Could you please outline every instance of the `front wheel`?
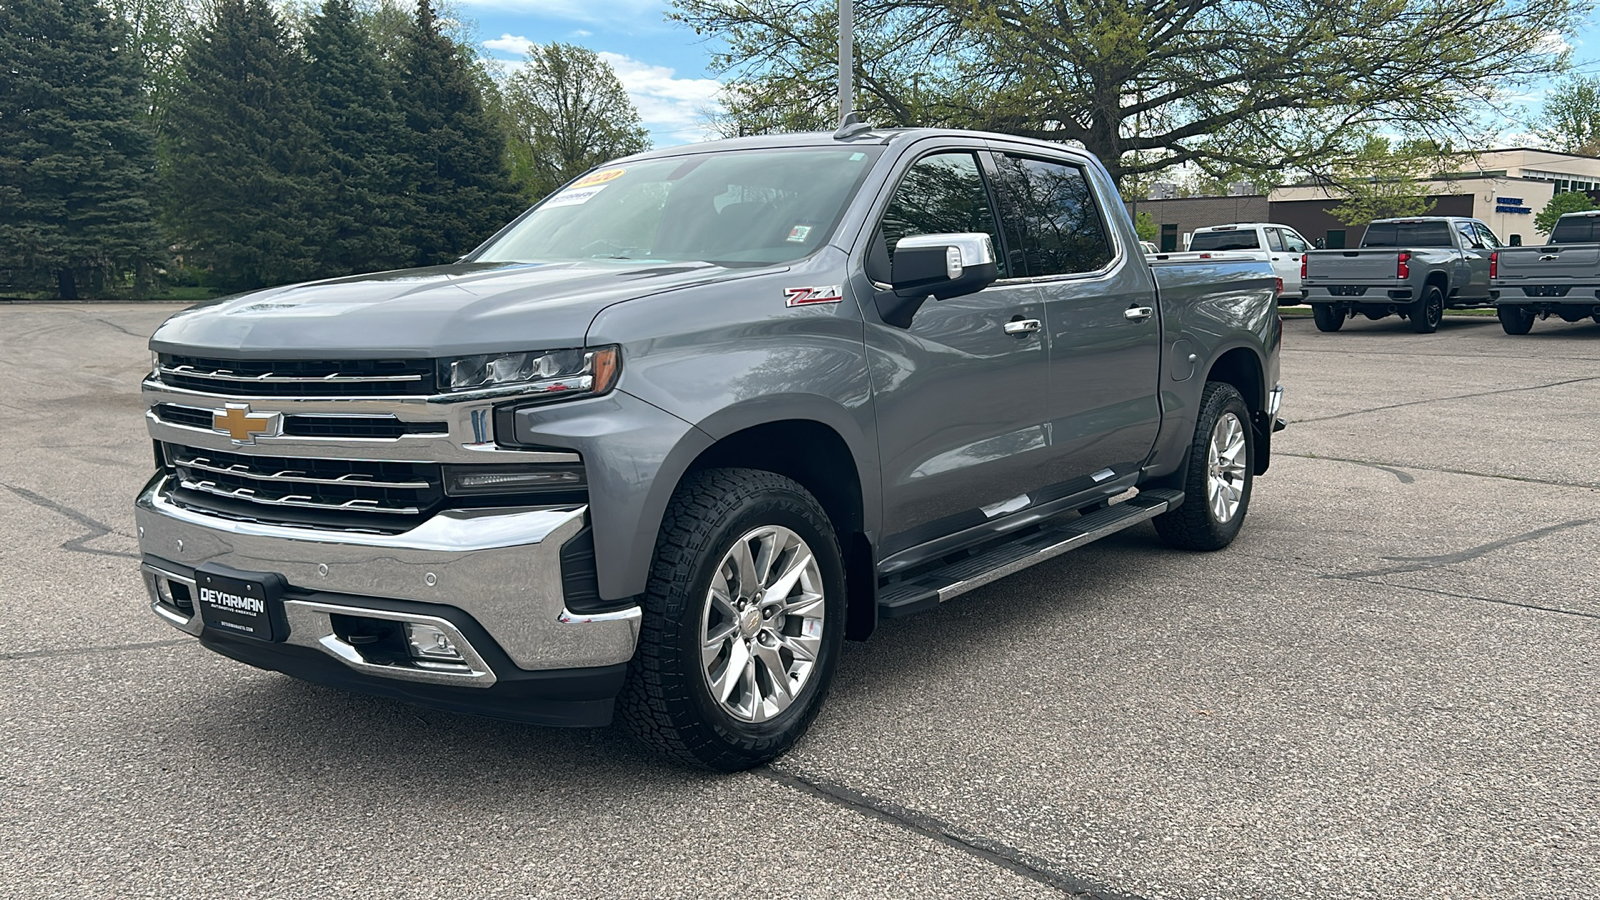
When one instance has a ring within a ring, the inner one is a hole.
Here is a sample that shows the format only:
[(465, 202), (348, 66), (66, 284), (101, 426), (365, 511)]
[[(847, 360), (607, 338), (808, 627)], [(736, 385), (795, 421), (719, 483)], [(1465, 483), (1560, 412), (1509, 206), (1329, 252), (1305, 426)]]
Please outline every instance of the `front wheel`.
[(1416, 334), (1433, 334), (1441, 324), (1444, 310), (1444, 293), (1437, 285), (1431, 285), (1426, 288), (1422, 298), (1415, 303), (1410, 314), (1411, 328)]
[(711, 469), (689, 476), (673, 497), (662, 526), (643, 606), (639, 645), (619, 701), (629, 728), (646, 743), (683, 761), (727, 772), (764, 764), (781, 754), (805, 731), (821, 706), (836, 666), (845, 623), (845, 584), (839, 543), (825, 512), (804, 486), (775, 473), (749, 469)]
[(1313, 318), (1318, 331), (1329, 333), (1340, 331), (1346, 317), (1342, 310), (1331, 304), (1314, 304), (1313, 309)]
[(1248, 409), (1236, 388), (1221, 382), (1208, 382), (1202, 396), (1199, 415), (1183, 479), (1184, 503), (1175, 510), (1156, 517), (1153, 521), (1161, 538), (1170, 545), (1182, 549), (1212, 551), (1227, 547), (1239, 532), (1248, 509), (1252, 489), (1254, 454)]
[(1496, 314), (1504, 332), (1509, 335), (1526, 335), (1531, 331), (1535, 318), (1534, 313), (1524, 307), (1512, 305), (1497, 306)]

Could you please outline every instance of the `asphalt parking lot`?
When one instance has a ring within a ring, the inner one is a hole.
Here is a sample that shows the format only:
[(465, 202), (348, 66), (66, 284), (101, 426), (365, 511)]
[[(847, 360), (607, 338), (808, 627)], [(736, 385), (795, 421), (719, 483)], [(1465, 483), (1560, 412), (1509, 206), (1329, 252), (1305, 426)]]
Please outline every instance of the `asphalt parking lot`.
[(1145, 525), (908, 619), (885, 624), (871, 642), (847, 647), (832, 697), (807, 739), (771, 768), (730, 776), (684, 772), (635, 745), (620, 728), (566, 732), (453, 715), (311, 686), (214, 656), (149, 614), (137, 571), (130, 501), (152, 468), (138, 394), (146, 334), (176, 306), (0, 306), (0, 787), (0, 897), (703, 897), (1571, 898), (1600, 896), (1600, 472), (1600, 325), (1539, 322), (1530, 337), (1506, 337), (1493, 319), (1449, 317), (1436, 335), (1416, 335), (1394, 317), (1320, 335), (1307, 317), (1288, 321), (1283, 375), (1289, 419), (1239, 542), (1220, 554), (1168, 552)]

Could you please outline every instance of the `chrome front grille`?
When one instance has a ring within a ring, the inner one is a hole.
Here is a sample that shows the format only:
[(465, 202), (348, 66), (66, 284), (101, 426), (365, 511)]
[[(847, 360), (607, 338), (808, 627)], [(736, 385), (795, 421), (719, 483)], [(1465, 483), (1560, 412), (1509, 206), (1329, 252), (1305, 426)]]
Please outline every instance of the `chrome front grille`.
[(277, 523), (400, 531), (408, 529), (440, 506), (444, 498), (441, 469), (438, 464), (326, 458), (290, 458), (237, 454), (165, 442), (162, 449), (175, 481), (174, 499), (185, 505), (226, 516)]
[(421, 396), (435, 393), (435, 362), (427, 359), (361, 360), (231, 360), (161, 353), (159, 357), (159, 382), (179, 389), (228, 396), (275, 397), (339, 397)]
[[(448, 435), (448, 423), (441, 421), (403, 421), (391, 414), (302, 413), (284, 415), (281, 434), (292, 437), (310, 437), (376, 439), (392, 439), (415, 435)], [(213, 418), (220, 410), (173, 403), (158, 403), (153, 408), (156, 418), (165, 423), (213, 431)]]

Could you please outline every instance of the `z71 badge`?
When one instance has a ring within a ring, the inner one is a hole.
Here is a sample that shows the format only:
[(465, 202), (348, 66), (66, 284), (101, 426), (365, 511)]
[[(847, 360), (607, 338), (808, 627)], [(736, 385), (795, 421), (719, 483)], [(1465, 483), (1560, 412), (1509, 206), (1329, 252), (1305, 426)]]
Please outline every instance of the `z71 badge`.
[(842, 301), (842, 286), (832, 286), (806, 287), (794, 287), (784, 289), (787, 307), (793, 307), (816, 304), (837, 303)]

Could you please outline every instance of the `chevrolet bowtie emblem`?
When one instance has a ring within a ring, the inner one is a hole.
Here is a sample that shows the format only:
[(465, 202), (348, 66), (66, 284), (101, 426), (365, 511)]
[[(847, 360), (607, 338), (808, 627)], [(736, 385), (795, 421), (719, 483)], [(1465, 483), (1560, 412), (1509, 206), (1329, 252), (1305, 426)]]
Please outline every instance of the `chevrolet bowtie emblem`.
[(281, 413), (251, 413), (249, 404), (228, 404), (224, 410), (213, 411), (213, 430), (228, 434), (233, 442), (240, 444), (253, 444), (257, 435), (275, 436), (279, 433), (281, 425)]

